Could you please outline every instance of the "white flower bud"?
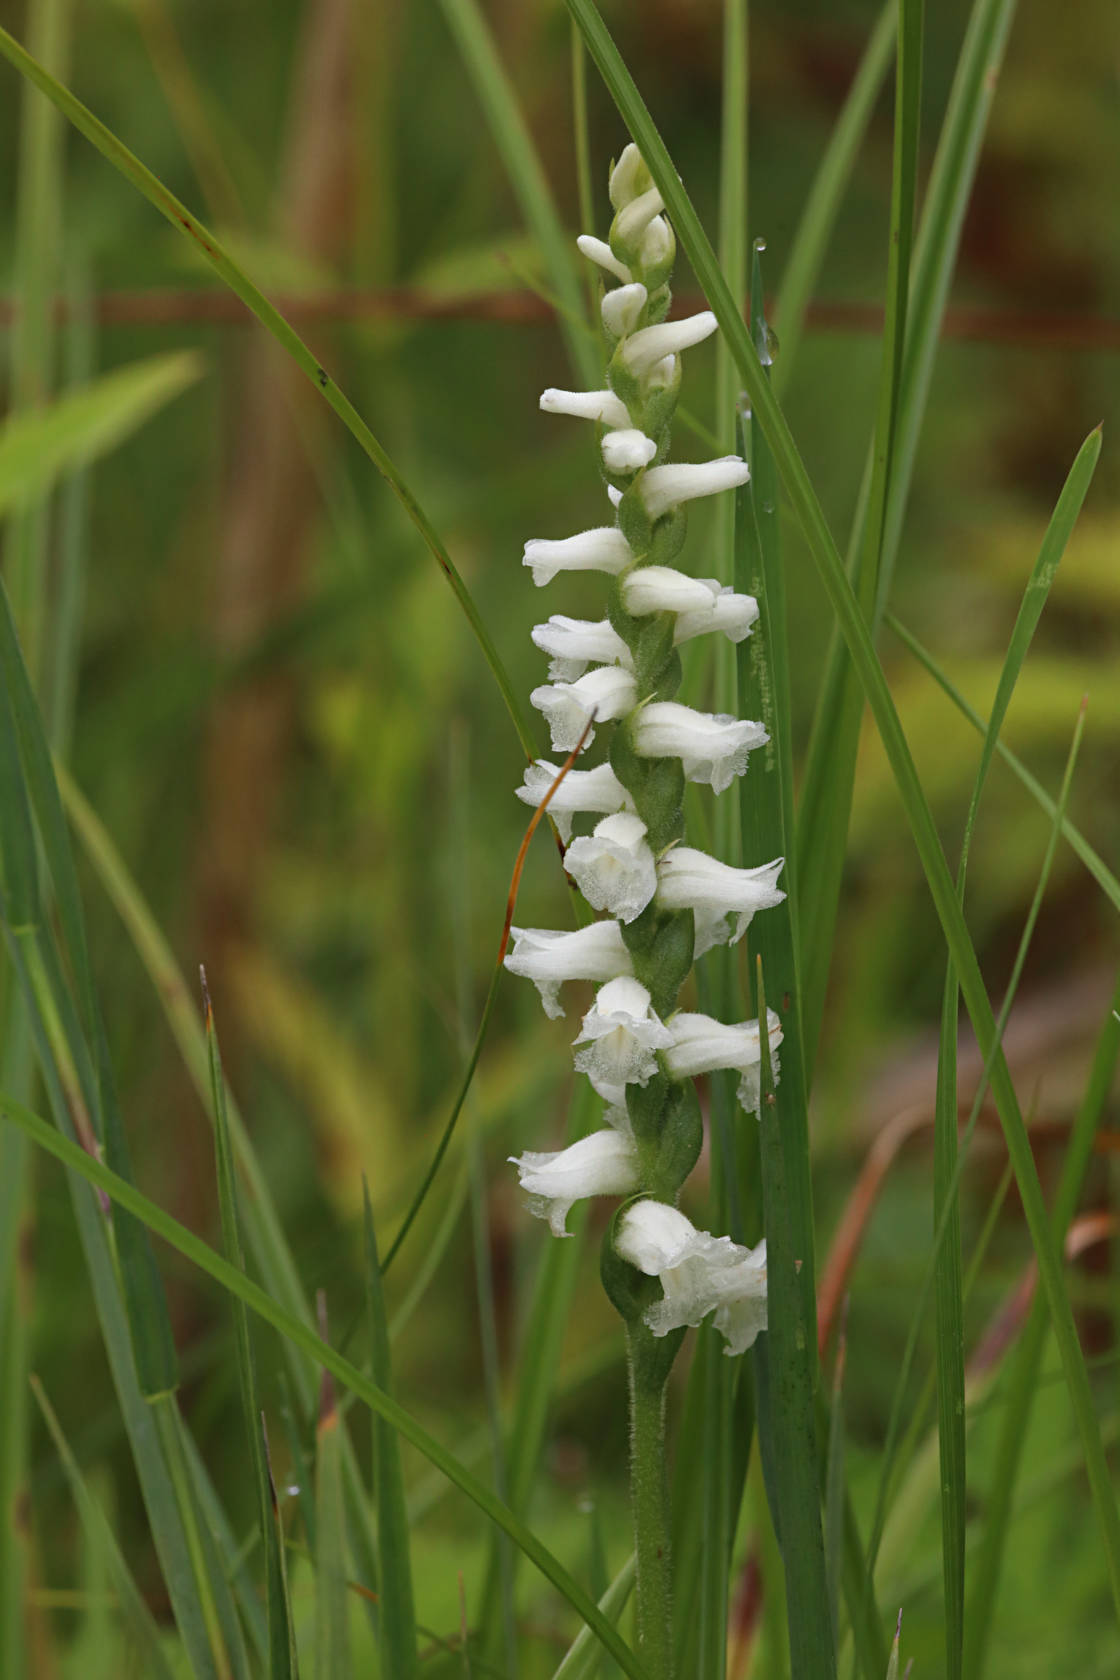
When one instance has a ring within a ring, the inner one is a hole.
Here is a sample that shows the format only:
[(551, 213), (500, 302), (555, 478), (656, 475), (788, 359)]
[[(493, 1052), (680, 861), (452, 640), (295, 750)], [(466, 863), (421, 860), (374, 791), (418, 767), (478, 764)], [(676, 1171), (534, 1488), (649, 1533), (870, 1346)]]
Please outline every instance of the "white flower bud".
[(572, 841), (565, 856), (565, 869), (575, 880), (584, 898), (596, 909), (605, 910), (625, 923), (631, 922), (649, 903), (657, 884), (656, 864), (646, 838), (646, 827), (639, 817), (626, 811), (604, 817), (590, 835)]
[(548, 388), (540, 396), (540, 409), (544, 412), (591, 419), (615, 428), (627, 428), (630, 423), (629, 413), (624, 403), (610, 390), (587, 392), (577, 392)]
[(612, 230), (612, 235), (625, 252), (637, 246), (641, 253), (641, 243), (651, 223), (658, 218), (665, 205), (656, 186), (651, 187), (623, 206), (617, 213)]
[(671, 463), (651, 469), (642, 481), (642, 497), (648, 513), (653, 520), (683, 502), (738, 487), (750, 479), (750, 471), (746, 463), (736, 456), (728, 456), (704, 463)]
[(749, 1348), (767, 1324), (767, 1282), (765, 1241), (754, 1250), (696, 1229), (678, 1209), (645, 1198), (625, 1210), (619, 1220), (614, 1244), (619, 1255), (646, 1275), (659, 1278), (664, 1298), (646, 1310), (645, 1322), (656, 1337), (685, 1326), (697, 1326), (714, 1309), (714, 1324), (727, 1341), (726, 1354), (737, 1355)]
[(657, 453), (657, 444), (636, 428), (627, 428), (608, 432), (603, 436), (601, 444), (604, 463), (609, 472), (620, 474), (633, 473), (648, 465)]
[[(758, 1114), (760, 1105), (760, 1036), (758, 1020), (732, 1024), (723, 1023), (705, 1014), (678, 1012), (667, 1024), (672, 1035), (672, 1043), (665, 1053), (666, 1064), (673, 1078), (680, 1080), (721, 1069), (734, 1069), (741, 1073), (737, 1099), (745, 1110)], [(767, 1010), (768, 1040), (775, 1084), (780, 1070), (777, 1049), (783, 1037), (779, 1018), (773, 1010)]]
[(536, 646), (550, 655), (549, 678), (555, 682), (570, 682), (580, 677), (591, 663), (631, 665), (631, 654), (627, 645), (606, 619), (598, 621), (588, 621), (555, 614), (547, 622), (533, 627), (531, 637)]
[(596, 921), (571, 932), (510, 928), (515, 947), (505, 958), (505, 967), (512, 973), (529, 978), (537, 985), (545, 1012), (551, 1019), (559, 1018), (564, 1012), (559, 1003), (559, 986), (566, 980), (586, 980), (601, 982), (632, 973), (631, 959), (623, 941), (618, 921)]
[[(599, 722), (609, 721), (628, 713), (635, 705), (636, 687), (633, 674), (619, 666), (604, 666), (588, 671), (574, 682), (539, 686), (530, 693), (530, 701), (547, 719), (554, 751), (569, 753), (575, 749), (593, 711)], [(587, 732), (584, 749), (594, 740), (594, 729)]]
[(626, 264), (615, 257), (608, 243), (590, 235), (580, 235), (576, 242), (580, 253), (626, 285), (632, 281), (631, 271)]
[(648, 168), (636, 144), (629, 142), (612, 168), (608, 180), (608, 192), (611, 205), (617, 211), (650, 188), (651, 180)]
[(619, 1090), (632, 1082), (644, 1086), (657, 1071), (657, 1051), (670, 1043), (671, 1035), (652, 1009), (649, 991), (635, 979), (623, 977), (612, 981), (600, 988), (593, 1006), (583, 1018), (582, 1030), (573, 1043), (589, 1046), (575, 1055), (575, 1067), (587, 1074), (594, 1089), (610, 1101), (615, 1100)]
[(756, 911), (778, 905), (786, 896), (775, 884), (785, 859), (779, 858), (755, 868), (735, 868), (691, 847), (675, 845), (658, 861), (657, 903), (666, 910), (693, 909), (695, 924), (694, 955), (698, 958), (714, 945), (739, 942)]
[(680, 757), (687, 779), (711, 785), (716, 794), (724, 791), (735, 777), (745, 772), (749, 750), (766, 742), (769, 737), (761, 724), (724, 715), (700, 712), (676, 702), (651, 702), (638, 711), (631, 726), (634, 748), (641, 757)]
[(722, 632), (733, 643), (739, 643), (749, 635), (759, 615), (758, 603), (753, 596), (736, 592), (728, 585), (721, 585), (718, 579), (700, 579), (710, 590), (710, 601), (701, 606), (681, 612), (678, 617), (673, 637), (677, 644), (708, 632)]
[[(628, 372), (637, 377), (671, 354), (677, 354), (703, 341), (717, 330), (718, 323), (712, 311), (704, 311), (690, 317), (659, 323), (631, 332), (620, 352), (624, 364)], [(615, 292), (607, 295), (617, 297), (619, 293)]]
[(712, 593), (706, 582), (665, 566), (648, 565), (634, 567), (621, 582), (622, 603), (627, 613), (637, 617), (659, 612), (681, 613), (711, 611)]
[(640, 283), (631, 283), (605, 293), (601, 301), (601, 314), (604, 327), (615, 339), (623, 339), (632, 334), (648, 298), (647, 289)]
[[(566, 845), (571, 835), (573, 817), (586, 813), (612, 813), (632, 808), (632, 798), (607, 762), (589, 770), (570, 769), (553, 794), (547, 809)], [(529, 806), (539, 807), (559, 772), (559, 766), (542, 759), (526, 767), (522, 785), (516, 789), (516, 796)]]
[(596, 570), (616, 575), (632, 562), (633, 554), (621, 531), (615, 527), (600, 527), (562, 539), (531, 539), (525, 543), (523, 563), (532, 569), (535, 584), (540, 587), (548, 583), (558, 572)]
[(643, 270), (668, 269), (674, 260), (676, 248), (675, 236), (669, 223), (659, 214), (651, 220), (639, 242), (639, 259)]
[(596, 1195), (628, 1195), (638, 1187), (638, 1166), (636, 1150), (632, 1138), (614, 1128), (593, 1133), (556, 1153), (527, 1152), (520, 1157), (508, 1158), (517, 1166), (521, 1186), (529, 1195), (531, 1212), (548, 1219), (554, 1236), (566, 1237), (566, 1216), (575, 1200)]

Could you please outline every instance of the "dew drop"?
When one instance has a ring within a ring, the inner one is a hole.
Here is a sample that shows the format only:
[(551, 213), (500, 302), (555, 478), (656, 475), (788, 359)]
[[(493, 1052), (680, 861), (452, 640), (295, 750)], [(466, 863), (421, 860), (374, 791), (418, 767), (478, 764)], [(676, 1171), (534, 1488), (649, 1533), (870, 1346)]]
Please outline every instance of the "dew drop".
[(298, 1484), (289, 1484), (284, 1489), (284, 1496), (290, 1498), (295, 1498), (300, 1496), (301, 1490)]
[(767, 322), (762, 337), (762, 342), (759, 348), (759, 358), (762, 365), (768, 367), (772, 365), (780, 351), (780, 344), (777, 333)]
[(754, 238), (752, 248), (755, 252), (760, 254), (766, 250), (766, 239), (761, 236)]

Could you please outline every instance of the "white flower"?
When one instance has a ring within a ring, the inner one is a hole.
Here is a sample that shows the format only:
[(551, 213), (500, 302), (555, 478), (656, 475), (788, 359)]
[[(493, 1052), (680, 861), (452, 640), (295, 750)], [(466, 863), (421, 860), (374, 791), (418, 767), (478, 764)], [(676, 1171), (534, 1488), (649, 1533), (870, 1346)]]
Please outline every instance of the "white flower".
[(714, 1309), (714, 1324), (727, 1340), (727, 1355), (743, 1354), (767, 1326), (767, 1282), (765, 1241), (752, 1249), (696, 1229), (678, 1209), (645, 1198), (626, 1209), (619, 1220), (615, 1243), (618, 1254), (645, 1274), (659, 1278), (664, 1298), (646, 1310), (645, 1321), (656, 1337), (685, 1326), (696, 1326)]
[(775, 884), (785, 859), (779, 858), (755, 868), (735, 868), (688, 846), (675, 846), (659, 860), (657, 896), (659, 905), (668, 910), (693, 909), (695, 920), (695, 954), (697, 958), (716, 944), (735, 943), (741, 939), (755, 912), (779, 904), (786, 896)]
[(625, 284), (630, 284), (632, 277), (630, 269), (615, 257), (608, 243), (590, 235), (579, 235), (576, 242), (577, 247), (582, 254)]
[[(718, 323), (712, 311), (704, 311), (696, 315), (677, 320), (658, 323), (637, 331), (630, 327), (630, 334), (619, 353), (628, 372), (636, 378), (667, 356), (677, 354), (703, 341), (717, 330)], [(617, 291), (608, 296), (619, 296)]]
[(633, 333), (648, 298), (647, 288), (639, 282), (634, 282), (606, 292), (601, 301), (601, 314), (604, 327), (613, 338), (622, 339)]
[[(741, 458), (732, 455), (701, 463), (676, 463), (659, 466), (648, 471), (642, 481), (642, 496), (648, 515), (655, 519), (684, 501), (702, 497), (742, 485), (750, 479), (749, 467)], [(629, 342), (635, 342), (644, 334), (636, 334)]]
[(609, 484), (606, 487), (606, 492), (613, 507), (618, 508), (623, 496), (623, 491)]
[[(575, 681), (541, 686), (531, 692), (530, 701), (548, 719), (554, 751), (569, 753), (575, 749), (594, 710), (600, 723), (622, 716), (633, 708), (637, 694), (634, 675), (622, 667), (613, 665), (593, 668)], [(594, 738), (594, 729), (586, 735), (585, 749)]]
[(619, 663), (628, 667), (631, 662), (630, 650), (607, 620), (591, 621), (576, 619), (557, 614), (550, 617), (547, 622), (532, 627), (531, 638), (536, 646), (550, 655), (549, 677), (554, 681), (570, 682), (580, 677), (591, 663)]
[(647, 841), (645, 824), (635, 814), (620, 812), (600, 820), (591, 835), (573, 840), (565, 855), (564, 868), (575, 880), (584, 898), (596, 909), (605, 910), (625, 923), (632, 921), (651, 900), (657, 884), (657, 872), (654, 857)]
[(630, 426), (630, 417), (625, 404), (610, 390), (587, 392), (577, 392), (548, 388), (540, 396), (540, 409), (544, 412), (591, 419), (615, 428)]
[(677, 644), (701, 634), (713, 631), (723, 632), (732, 643), (739, 643), (750, 633), (759, 615), (758, 603), (753, 596), (736, 592), (728, 585), (721, 585), (718, 579), (702, 579), (710, 591), (710, 601), (696, 608), (681, 612), (676, 623), (674, 638)]
[(622, 249), (626, 250), (642, 240), (650, 225), (665, 207), (660, 192), (654, 185), (647, 190), (631, 200), (617, 214), (612, 232)]
[(626, 612), (637, 617), (659, 612), (710, 612), (713, 598), (706, 581), (693, 578), (672, 568), (658, 565), (635, 566), (621, 582), (621, 599)]
[[(632, 808), (632, 798), (607, 762), (589, 770), (569, 770), (551, 798), (547, 809), (565, 843), (570, 839), (573, 816), (584, 813), (609, 813)], [(542, 758), (526, 768), (522, 785), (515, 790), (517, 797), (530, 806), (539, 807), (561, 768)]]
[(724, 791), (735, 777), (745, 772), (749, 751), (769, 739), (761, 724), (723, 714), (704, 713), (675, 702), (651, 702), (638, 711), (631, 726), (634, 747), (639, 756), (654, 757), (676, 756), (681, 758), (686, 777), (690, 780), (710, 784), (716, 793)]
[(632, 973), (631, 959), (622, 939), (618, 921), (598, 921), (570, 932), (536, 929), (510, 928), (515, 948), (505, 958), (505, 966), (512, 973), (529, 978), (537, 985), (546, 1014), (555, 1020), (564, 1014), (558, 998), (560, 984), (568, 980), (585, 980), (601, 982)]
[(554, 1236), (566, 1237), (566, 1216), (575, 1200), (596, 1195), (628, 1195), (638, 1187), (638, 1162), (633, 1139), (614, 1128), (595, 1132), (558, 1152), (527, 1152), (520, 1157), (508, 1158), (517, 1166), (521, 1187), (529, 1194), (531, 1212), (548, 1219)]
[(600, 988), (592, 1007), (583, 1018), (582, 1029), (574, 1043), (589, 1046), (575, 1055), (575, 1068), (587, 1074), (593, 1087), (611, 1103), (616, 1104), (619, 1090), (632, 1082), (644, 1086), (657, 1071), (656, 1052), (670, 1044), (671, 1034), (652, 1010), (649, 991), (635, 979), (624, 977), (610, 981)]
[[(741, 1074), (737, 1097), (745, 1110), (758, 1114), (760, 1105), (760, 1034), (757, 1020), (728, 1025), (704, 1014), (677, 1012), (668, 1023), (673, 1042), (665, 1053), (666, 1064), (673, 1078), (679, 1080), (721, 1069), (735, 1069)], [(777, 1049), (783, 1039), (780, 1021), (774, 1010), (767, 1010), (768, 1041), (775, 1084), (780, 1070)]]
[(626, 425), (623, 429), (606, 432), (601, 441), (603, 460), (608, 471), (618, 474), (633, 473), (648, 465), (657, 453), (657, 444), (638, 429)]
[(632, 562), (633, 554), (622, 532), (616, 527), (600, 527), (562, 539), (531, 539), (525, 543), (523, 563), (532, 569), (535, 585), (544, 586), (560, 571), (598, 570), (616, 575)]
[(676, 248), (674, 235), (669, 224), (661, 215), (657, 215), (649, 223), (639, 243), (639, 260), (644, 269), (667, 268), (672, 264)]
[(608, 194), (612, 207), (618, 211), (640, 194), (648, 190), (651, 183), (650, 173), (637, 145), (631, 140), (624, 148), (618, 159), (612, 166), (608, 179)]

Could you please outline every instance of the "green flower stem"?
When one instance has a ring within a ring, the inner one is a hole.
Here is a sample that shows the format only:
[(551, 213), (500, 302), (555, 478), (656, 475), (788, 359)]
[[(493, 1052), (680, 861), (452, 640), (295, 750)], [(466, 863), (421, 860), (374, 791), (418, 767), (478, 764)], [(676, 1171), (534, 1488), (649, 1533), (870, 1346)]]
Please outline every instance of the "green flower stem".
[(672, 1680), (673, 1662), (671, 1631), (671, 1572), (668, 1487), (665, 1432), (665, 1382), (667, 1374), (663, 1361), (650, 1359), (644, 1345), (651, 1337), (641, 1323), (630, 1323), (626, 1329), (631, 1417), (631, 1497), (635, 1537), (638, 1652), (651, 1680)]

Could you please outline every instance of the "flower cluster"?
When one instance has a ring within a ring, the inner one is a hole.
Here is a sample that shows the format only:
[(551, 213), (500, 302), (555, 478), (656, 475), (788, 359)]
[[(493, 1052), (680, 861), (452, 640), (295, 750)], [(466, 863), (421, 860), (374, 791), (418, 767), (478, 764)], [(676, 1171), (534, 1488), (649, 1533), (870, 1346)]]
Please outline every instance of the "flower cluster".
[[(548, 681), (531, 693), (561, 758), (595, 737), (588, 724), (613, 724), (608, 759), (593, 769), (570, 769), (549, 806), (567, 847), (566, 867), (585, 899), (604, 918), (572, 932), (515, 928), (506, 967), (536, 983), (547, 1015), (560, 1016), (564, 981), (592, 981), (600, 987), (574, 1042), (575, 1064), (606, 1103), (604, 1127), (557, 1154), (525, 1153), (516, 1163), (531, 1205), (562, 1236), (572, 1202), (592, 1194), (632, 1198), (614, 1225), (612, 1254), (643, 1277), (659, 1280), (662, 1296), (640, 1312), (655, 1337), (714, 1316), (732, 1354), (746, 1349), (766, 1323), (765, 1245), (754, 1251), (694, 1228), (674, 1204), (701, 1146), (701, 1121), (692, 1078), (715, 1070), (736, 1069), (743, 1109), (759, 1110), (759, 1022), (726, 1023), (678, 1008), (678, 995), (697, 955), (740, 939), (755, 912), (778, 903), (781, 858), (754, 868), (733, 867), (683, 843), (682, 801), (687, 780), (724, 792), (746, 769), (750, 751), (768, 739), (761, 724), (694, 709), (675, 700), (681, 677), (680, 644), (709, 633), (742, 642), (759, 616), (756, 601), (718, 582), (677, 570), (689, 501), (741, 486), (750, 473), (735, 456), (697, 464), (668, 463), (669, 429), (680, 386), (682, 352), (706, 339), (718, 325), (710, 312), (667, 321), (675, 241), (661, 198), (636, 147), (629, 144), (610, 174), (610, 195), (615, 214), (608, 243), (584, 236), (578, 246), (611, 283), (600, 304), (608, 350), (607, 389), (593, 392), (544, 391), (541, 409), (595, 422), (614, 523), (567, 537), (527, 541), (523, 561), (541, 587), (561, 572), (594, 571), (606, 576), (607, 612), (598, 622), (555, 615), (533, 629), (533, 642), (549, 656)], [(558, 772), (556, 763), (540, 759), (526, 774), (517, 797), (538, 806)], [(779, 1020), (770, 1012), (767, 1039), (774, 1050), (782, 1038)], [(574, 820), (596, 818), (590, 833), (571, 838)], [(615, 1296), (625, 1315), (630, 1295)]]

